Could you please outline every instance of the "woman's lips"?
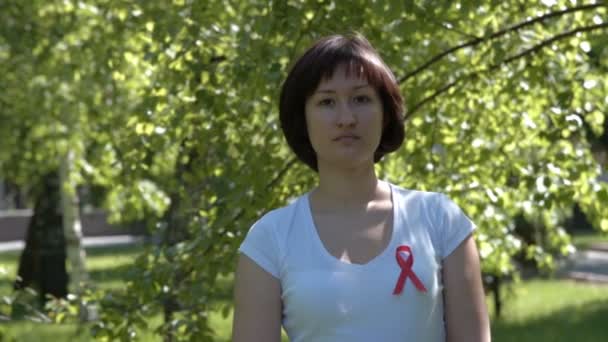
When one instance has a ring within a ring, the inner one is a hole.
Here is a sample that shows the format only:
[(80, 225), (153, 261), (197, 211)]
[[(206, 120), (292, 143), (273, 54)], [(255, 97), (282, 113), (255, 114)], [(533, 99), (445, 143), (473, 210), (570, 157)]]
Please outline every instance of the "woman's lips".
[(346, 135), (341, 135), (335, 138), (334, 141), (352, 141), (357, 140), (360, 138), (356, 135), (350, 134), (344, 134)]

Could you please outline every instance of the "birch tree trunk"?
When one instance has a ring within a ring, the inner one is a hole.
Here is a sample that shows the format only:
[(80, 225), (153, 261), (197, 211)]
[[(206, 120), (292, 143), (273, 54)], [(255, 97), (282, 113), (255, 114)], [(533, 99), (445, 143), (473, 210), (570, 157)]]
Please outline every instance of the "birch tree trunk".
[[(69, 288), (71, 293), (81, 294), (89, 280), (85, 264), (86, 253), (83, 247), (82, 238), (82, 228), (79, 211), (79, 201), (76, 184), (70, 176), (73, 168), (74, 160), (74, 151), (69, 149), (65, 156), (61, 161), (60, 170), (60, 184), (61, 202), (63, 217), (63, 226), (70, 278)], [(86, 320), (90, 314), (88, 308), (81, 308), (81, 318)]]

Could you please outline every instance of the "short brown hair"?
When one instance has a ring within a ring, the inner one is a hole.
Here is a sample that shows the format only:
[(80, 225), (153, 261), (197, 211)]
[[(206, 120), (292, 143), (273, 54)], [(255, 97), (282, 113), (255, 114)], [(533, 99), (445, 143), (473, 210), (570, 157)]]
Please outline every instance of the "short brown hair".
[(383, 105), (383, 131), (379, 145), (374, 155), (374, 162), (378, 162), (386, 154), (397, 150), (401, 145), (404, 139), (404, 125), (403, 100), (395, 77), (366, 38), (357, 33), (349, 35), (332, 35), (320, 39), (299, 58), (293, 66), (282, 86), (279, 106), (281, 127), (289, 145), (300, 160), (317, 172), (318, 170), (316, 154), (309, 139), (305, 116), (305, 103), (318, 86), (321, 80), (331, 78), (338, 65), (346, 65), (348, 72), (356, 72), (358, 77), (364, 77), (377, 90)]

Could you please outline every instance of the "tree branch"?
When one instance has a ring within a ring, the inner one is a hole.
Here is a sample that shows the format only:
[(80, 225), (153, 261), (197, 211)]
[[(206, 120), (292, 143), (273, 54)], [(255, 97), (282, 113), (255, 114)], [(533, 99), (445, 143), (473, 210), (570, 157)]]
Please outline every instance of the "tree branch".
[[(297, 161), (297, 157), (292, 157), (275, 176), (264, 188), (269, 189), (275, 186), (283, 177), (286, 173)], [(241, 207), (238, 213), (233, 216), (230, 220), (230, 222), (234, 222), (239, 220), (244, 214), (245, 210)], [(236, 202), (238, 203), (245, 193), (241, 193), (238, 200)], [(209, 247), (204, 254), (210, 249)], [(222, 232), (225, 234), (227, 231)]]
[(473, 34), (471, 34), (456, 28), (453, 24), (446, 21), (439, 24), (442, 28), (451, 31), (455, 32), (463, 36), (467, 37), (471, 39), (479, 39), (481, 38)]
[(589, 32), (598, 29), (608, 28), (608, 23), (603, 23), (595, 25), (582, 27), (570, 31), (564, 32), (545, 40), (534, 46), (489, 67), (484, 70), (483, 69), (479, 71), (470, 73), (460, 77), (457, 79), (443, 86), (430, 95), (414, 105), (411, 110), (410, 109), (404, 117), (405, 121), (424, 105), (450, 89), (462, 81), (468, 79), (478, 77), (480, 74), (492, 71), (503, 65), (505, 65), (521, 58), (535, 53), (554, 42), (582, 32)]
[(518, 30), (524, 27), (558, 16), (579, 11), (583, 11), (606, 6), (605, 2), (596, 4), (583, 5), (566, 9), (561, 11), (551, 12), (545, 15), (533, 19), (527, 20), (480, 38), (476, 38), (448, 49), (434, 56), (428, 61), (414, 70), (399, 78), (398, 79), (398, 83), (403, 83), (440, 60), (444, 57), (463, 48), (474, 46), (488, 40), (494, 39), (507, 34)]
[(489, 72), (501, 66), (500, 65), (509, 63), (524, 56), (529, 54), (533, 54), (537, 52), (544, 47), (564, 38), (583, 32), (587, 32), (595, 30), (595, 29), (608, 28), (608, 23), (600, 24), (582, 27), (565, 32), (559, 34), (541, 42), (541, 43), (536, 45), (529, 49), (525, 50), (520, 53), (490, 67)]
[[(277, 173), (270, 182), (267, 183), (266, 188), (267, 189), (274, 187), (278, 181), (280, 181), (291, 167), (297, 162), (297, 157), (292, 157)], [(239, 220), (245, 213), (245, 208), (244, 210), (242, 206), (235, 215), (231, 218), (229, 222), (235, 222)], [(190, 275), (195, 269), (193, 268), (187, 268), (180, 276), (180, 281)], [(215, 244), (209, 243), (202, 253), (201, 255), (206, 256), (210, 253)], [(219, 235), (226, 235), (229, 230), (223, 229), (216, 233)], [(217, 241), (215, 237), (207, 240), (210, 241)], [(239, 199), (242, 198), (244, 193), (239, 194)]]

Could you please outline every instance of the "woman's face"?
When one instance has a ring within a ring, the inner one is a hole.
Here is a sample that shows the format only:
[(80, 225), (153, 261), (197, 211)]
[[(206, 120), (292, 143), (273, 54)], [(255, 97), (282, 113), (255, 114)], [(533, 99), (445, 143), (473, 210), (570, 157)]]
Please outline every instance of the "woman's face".
[(346, 67), (342, 65), (337, 67), (331, 78), (322, 80), (312, 95), (307, 99), (305, 108), (307, 128), (311, 144), (316, 153), (319, 169), (324, 165), (332, 165), (340, 167), (352, 168), (368, 163), (373, 166), (373, 157), (381, 138), (383, 122), (383, 108), (381, 100), (376, 89), (367, 83), (366, 79), (357, 77), (353, 71), (346, 76)]

